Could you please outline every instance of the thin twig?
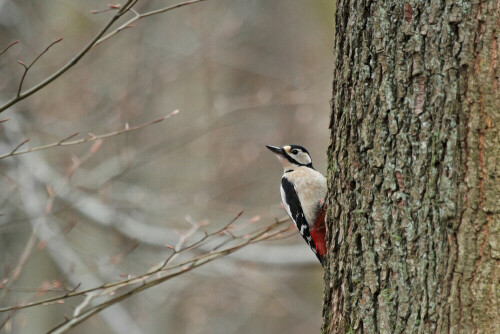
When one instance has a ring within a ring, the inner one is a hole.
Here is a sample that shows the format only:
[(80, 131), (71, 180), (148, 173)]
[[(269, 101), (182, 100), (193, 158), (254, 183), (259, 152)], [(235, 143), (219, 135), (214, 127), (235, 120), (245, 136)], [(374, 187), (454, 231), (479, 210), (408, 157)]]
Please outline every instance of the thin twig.
[(25, 65), (20, 59), (18, 62), (20, 64), (24, 67), (24, 71), (19, 84), (16, 97), (19, 97), (21, 93), (23, 83), (27, 74), (30, 69), (47, 51), (54, 45), (60, 42), (64, 38), (60, 38), (48, 45), (29, 65)]
[[(164, 248), (166, 243), (175, 244), (177, 239), (173, 240), (172, 234), (172, 229), (167, 227), (159, 228), (147, 224), (140, 219), (134, 219), (99, 199), (80, 190), (76, 187), (72, 187), (71, 190), (63, 191), (57, 199), (71, 206), (83, 216), (88, 218), (91, 222), (114, 229), (117, 232), (132, 239), (136, 239), (145, 244), (158, 247)], [(263, 252), (269, 252), (269, 256), (256, 258), (247, 253), (240, 253), (231, 259), (231, 261), (255, 261), (259, 263), (288, 265), (310, 265), (315, 262), (308, 252), (303, 252), (301, 245), (275, 246), (272, 245), (268, 246), (261, 245), (260, 248)], [(40, 166), (32, 172), (34, 172), (38, 181), (47, 184), (57, 184), (64, 178), (55, 171), (39, 156), (32, 154), (29, 160), (23, 163), (29, 166)], [(278, 253), (282, 253), (284, 249), (291, 255), (287, 258), (277, 257)], [(210, 248), (203, 245), (199, 248), (207, 252)], [(240, 228), (241, 224), (238, 224), (235, 229)], [(251, 222), (245, 222), (246, 226)], [(47, 172), (42, 172), (42, 170), (47, 170)]]
[(12, 272), (12, 274), (2, 288), (2, 290), (0, 293), (0, 304), (8, 292), (11, 285), (18, 279), (30, 257), (32, 250), (36, 243), (37, 238), (36, 237), (36, 232), (34, 228), (27, 242), (20, 258), (16, 266)]
[(11, 152), (7, 154), (8, 156), (13, 155), (15, 155), (19, 148), (26, 144), (28, 141), (29, 143), (29, 139), (26, 139), (23, 141), (14, 148)]
[(123, 10), (118, 11), (97, 34), (77, 55), (62, 67), (51, 75), (38, 84), (24, 92), (16, 95), (16, 96), (0, 107), (0, 113), (4, 111), (11, 106), (23, 99), (29, 96), (38, 91), (55, 80), (69, 69), (75, 65), (84, 56), (107, 31), (129, 8), (129, 4), (135, 3), (135, 0), (128, 0), (122, 9)]
[(57, 189), (53, 190), (51, 187), (48, 187), (49, 193), (48, 200), (45, 207), (45, 214), (49, 214), (52, 210), (52, 206), (55, 199), (57, 195), (70, 181), (75, 172), (81, 165), (92, 157), (97, 151), (100, 147), (102, 143), (102, 139), (98, 139), (92, 146), (82, 157), (72, 157), (73, 165), (69, 169), (66, 177), (63, 183), (60, 184)]
[(115, 10), (119, 10), (121, 7), (121, 5), (119, 4), (114, 5), (110, 4), (108, 4), (108, 8), (100, 10), (93, 10), (92, 9), (91, 14), (98, 14), (109, 11)]
[(131, 19), (110, 33), (106, 35), (105, 34), (114, 23), (126, 13), (132, 10), (132, 8), (139, 0), (128, 0), (98, 33), (77, 55), (66, 64), (58, 70), (38, 84), (29, 89), (24, 92), (18, 91), (15, 97), (10, 100), (0, 107), (0, 113), (4, 111), (11, 106), (40, 90), (55, 80), (72, 67), (87, 54), (90, 49), (106, 40), (124, 29), (131, 27), (131, 23), (143, 18), (150, 16), (167, 12), (177, 8), (201, 2), (207, 0), (191, 0), (167, 7), (141, 14), (135, 13), (136, 15)]
[(275, 238), (278, 235), (289, 229), (287, 228), (278, 230), (272, 233), (268, 232), (275, 227), (275, 224), (258, 232), (246, 241), (235, 246), (213, 253), (206, 254), (206, 256), (202, 258), (198, 257), (180, 267), (181, 269), (173, 273), (148, 281), (142, 281), (140, 285), (123, 294), (113, 298), (93, 307), (86, 311), (68, 320), (49, 331), (48, 333), (58, 334), (63, 333), (106, 308), (124, 300), (129, 297), (147, 289), (190, 271), (203, 265), (211, 262), (219, 258), (230, 254), (244, 247), (254, 243)]
[(10, 44), (1, 52), (0, 51), (0, 56), (2, 55), (13, 46), (19, 43), (19, 40), (17, 40), (15, 41)]
[(166, 266), (177, 257), (177, 255), (181, 253), (184, 249), (183, 248), (184, 245), (193, 234), (201, 227), (201, 223), (196, 223), (198, 224), (193, 224), (193, 225), (185, 234), (181, 234), (178, 243), (173, 247), (173, 251), (169, 257), (165, 260), (163, 264), (160, 268), (164, 268)]
[(62, 67), (51, 75), (38, 84), (29, 89), (24, 92), (18, 91), (15, 97), (10, 100), (0, 107), (0, 113), (4, 111), (13, 105), (38, 91), (55, 80), (72, 67), (87, 54), (90, 49), (108, 39), (124, 29), (132, 27), (131, 23), (143, 18), (158, 14), (164, 13), (185, 6), (201, 2), (207, 0), (193, 0), (180, 3), (171, 6), (140, 14), (134, 11), (135, 17), (128, 21), (110, 33), (106, 35), (105, 34), (114, 23), (126, 13), (132, 10), (132, 8), (139, 0), (128, 0), (98, 33), (77, 55)]
[(41, 146), (19, 151), (19, 148), (23, 145), (27, 143), (30, 139), (27, 139), (21, 143), (13, 150), (9, 153), (2, 155), (0, 155), (0, 159), (23, 154), (47, 149), (60, 146), (67, 146), (80, 144), (94, 141), (108, 138), (141, 129), (145, 128), (152, 125), (160, 122), (178, 114), (180, 110), (176, 110), (171, 113), (165, 116), (156, 119), (152, 121), (135, 126), (131, 127), (127, 125), (123, 129), (100, 135), (89, 134), (88, 136), (84, 138), (71, 141), (69, 140), (79, 135), (79, 132), (73, 134), (57, 142), (52, 143)]
[(11, 314), (8, 314), (2, 323), (0, 323), (0, 330), (5, 326), (8, 324), (11, 319), (13, 312), (9, 313)]
[[(141, 283), (155, 275), (168, 272), (174, 269), (182, 268), (194, 262), (205, 261), (212, 258), (230, 254), (249, 244), (255, 243), (259, 241), (267, 240), (271, 240), (279, 235), (281, 239), (282, 234), (290, 229), (290, 226), (269, 234), (270, 231), (289, 221), (289, 219), (284, 219), (276, 222), (271, 225), (260, 230), (254, 233), (252, 237), (241, 237), (240, 240), (246, 240), (238, 244), (222, 250), (215, 251), (210, 251), (194, 257), (180, 263), (166, 267), (162, 266), (141, 275), (124, 280), (106, 284), (100, 286), (67, 293), (62, 296), (58, 296), (22, 305), (11, 306), (0, 308), (0, 313), (3, 312), (28, 308), (40, 305), (46, 305), (57, 302), (61, 300), (90, 293), (101, 290), (110, 290), (115, 291), (118, 289), (134, 284)], [(201, 244), (201, 240), (177, 252), (178, 253), (195, 248)], [(220, 229), (207, 235), (213, 237), (219, 235)], [(256, 238), (262, 236), (263, 240)], [(204, 236), (203, 240), (208, 239)], [(239, 217), (238, 215), (235, 219)]]
[[(179, 243), (173, 248), (173, 252), (164, 262), (159, 268), (151, 273), (155, 273), (166, 267), (174, 258), (178, 254), (194, 249), (202, 244), (208, 239), (213, 236), (219, 235), (223, 231), (227, 230), (234, 222), (240, 218), (244, 211), (240, 211), (231, 221), (222, 227), (218, 230), (209, 234), (205, 232), (204, 236), (199, 240), (188, 246), (183, 248), (179, 248), (178, 246), (183, 246), (187, 240), (187, 238), (180, 238)], [(193, 227), (186, 235), (196, 226), (200, 224), (198, 224), (193, 226)]]
[[(41, 240), (51, 240), (47, 245), (47, 249), (55, 263), (65, 275), (66, 279), (76, 285), (80, 283), (92, 286), (100, 285), (104, 284), (101, 278), (89, 272), (83, 274), (74, 272), (72, 268), (82, 268), (86, 267), (83, 261), (74, 250), (67, 242), (66, 238), (62, 234), (62, 230), (58, 227), (62, 224), (57, 223), (49, 227), (48, 217), (44, 214), (43, 191), (32, 174), (32, 165), (26, 164), (18, 164), (16, 173), (23, 182), (20, 191), (23, 206), (29, 221), (32, 228), (39, 226), (37, 237)], [(113, 333), (140, 332), (136, 324), (130, 320), (130, 314), (120, 305), (116, 305), (116, 307), (102, 314), (102, 318), (106, 322)], [(56, 217), (52, 217), (54, 222), (60, 222)], [(64, 303), (64, 301), (60, 301), (56, 303)]]
[[(19, 260), (10, 277), (0, 293), (0, 302), (3, 300), (10, 287), (20, 276), (32, 253), (34, 247), (36, 243), (39, 225), (35, 225)], [(67, 185), (74, 172), (78, 168), (86, 161), (96, 153), (98, 146), (95, 145), (100, 142), (96, 142), (89, 150), (89, 151), (80, 158), (78, 158), (71, 168), (66, 179), (55, 191), (53, 190), (49, 191), (49, 196), (44, 214), (47, 215), (51, 210), (53, 202), (58, 192), (60, 192), (63, 187)], [(24, 143), (28, 141), (26, 140), (18, 146), (13, 152)]]
[(202, 2), (207, 0), (193, 0), (180, 3), (167, 7), (155, 10), (140, 14), (136, 12), (134, 13), (136, 14), (133, 18), (129, 20), (113, 31), (109, 33), (96, 42), (95, 45), (97, 45), (101, 43), (125, 29), (133, 27), (133, 23), (141, 19), (151, 16), (167, 12), (178, 8), (197, 3)]

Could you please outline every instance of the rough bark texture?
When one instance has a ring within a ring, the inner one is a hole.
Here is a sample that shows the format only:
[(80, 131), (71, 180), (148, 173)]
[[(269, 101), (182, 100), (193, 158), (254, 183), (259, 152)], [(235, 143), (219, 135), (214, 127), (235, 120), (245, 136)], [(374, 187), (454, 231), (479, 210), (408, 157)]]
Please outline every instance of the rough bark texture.
[(500, 333), (500, 59), (500, 1), (449, 1), (339, 0), (337, 4), (334, 72), (329, 161), (329, 202), (328, 225), (329, 257), (325, 272), (324, 333)]

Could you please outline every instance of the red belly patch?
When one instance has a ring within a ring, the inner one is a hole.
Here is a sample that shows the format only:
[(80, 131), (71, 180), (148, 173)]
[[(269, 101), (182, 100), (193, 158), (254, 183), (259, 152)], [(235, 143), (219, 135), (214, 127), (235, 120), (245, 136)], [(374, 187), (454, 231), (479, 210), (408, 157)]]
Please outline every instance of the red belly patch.
[(325, 255), (327, 251), (326, 242), (326, 233), (325, 218), (327, 209), (325, 205), (322, 209), (321, 213), (317, 217), (312, 230), (310, 232), (312, 238), (316, 247), (317, 254), (321, 256)]

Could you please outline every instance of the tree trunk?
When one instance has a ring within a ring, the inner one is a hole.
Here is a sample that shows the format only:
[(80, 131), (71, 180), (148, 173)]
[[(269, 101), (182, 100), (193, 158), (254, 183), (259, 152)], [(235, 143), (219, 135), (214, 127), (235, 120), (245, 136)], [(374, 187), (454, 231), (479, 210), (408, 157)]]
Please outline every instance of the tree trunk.
[(325, 270), (324, 333), (500, 333), (500, 59), (500, 1), (449, 1), (339, 0), (337, 4), (333, 91), (329, 156), (329, 192), (328, 232), (329, 258)]

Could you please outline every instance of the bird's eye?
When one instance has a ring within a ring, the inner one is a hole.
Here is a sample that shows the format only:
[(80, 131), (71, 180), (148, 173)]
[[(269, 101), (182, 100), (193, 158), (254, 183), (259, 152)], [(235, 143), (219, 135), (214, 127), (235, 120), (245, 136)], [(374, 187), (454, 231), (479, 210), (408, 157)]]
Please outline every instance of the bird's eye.
[(298, 150), (295, 149), (290, 152), (295, 155), (298, 154)]

